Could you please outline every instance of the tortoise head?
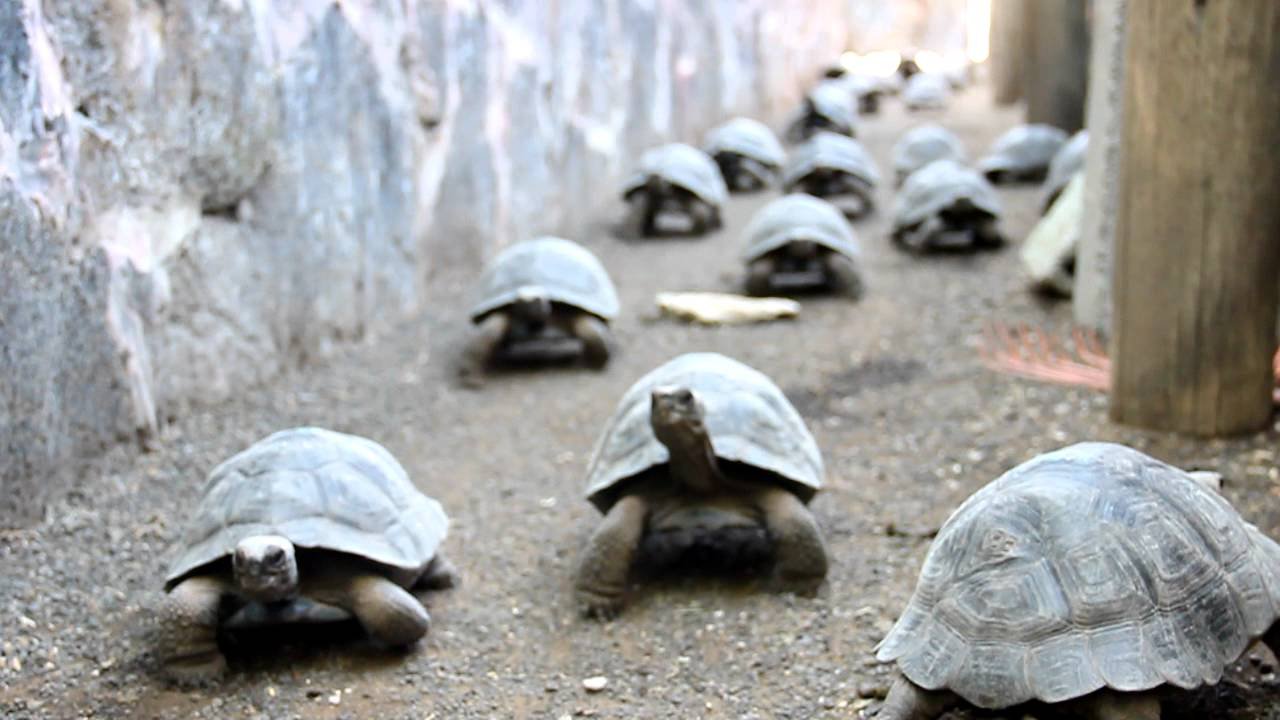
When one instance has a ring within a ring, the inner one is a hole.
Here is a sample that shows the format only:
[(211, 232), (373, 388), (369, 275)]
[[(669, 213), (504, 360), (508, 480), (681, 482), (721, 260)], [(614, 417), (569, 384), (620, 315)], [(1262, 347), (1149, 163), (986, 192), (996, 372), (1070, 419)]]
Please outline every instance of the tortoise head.
[(264, 603), (270, 603), (289, 599), (296, 595), (298, 588), (298, 570), (294, 545), (286, 537), (275, 535), (262, 535), (245, 538), (238, 543), (233, 553), (232, 560), (234, 581), (241, 592), (251, 600)]
[(658, 386), (651, 390), (651, 424), (656, 438), (669, 448), (674, 444), (686, 447), (705, 438), (704, 409), (700, 401), (689, 388), (681, 386)]
[(513, 306), (515, 314), (520, 318), (528, 322), (543, 323), (549, 319), (552, 313), (552, 303), (545, 293), (535, 288), (529, 287), (522, 287), (518, 290)]

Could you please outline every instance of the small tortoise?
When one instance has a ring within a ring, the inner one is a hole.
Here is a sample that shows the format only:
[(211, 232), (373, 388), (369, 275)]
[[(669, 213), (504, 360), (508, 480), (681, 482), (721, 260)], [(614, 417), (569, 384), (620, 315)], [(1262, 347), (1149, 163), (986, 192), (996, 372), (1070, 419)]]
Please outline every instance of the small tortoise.
[(1013, 469), (970, 497), (944, 524), (925, 559), (916, 590), (902, 616), (876, 650), (880, 661), (895, 661), (900, 672), (878, 720), (932, 720), (963, 701), (982, 708), (1003, 709), (1031, 701), (1056, 704), (1070, 717), (1097, 720), (1159, 720), (1159, 686), (1193, 688), (1218, 682), (1224, 670), (1259, 637), (1280, 653), (1280, 545), (1263, 535), (1196, 477), (1130, 448), (1112, 443), (1080, 443), (1037, 457)]
[(1042, 207), (1042, 214), (1046, 214), (1074, 176), (1084, 167), (1088, 144), (1088, 130), (1081, 130), (1071, 137), (1058, 151), (1050, 162), (1044, 186), (1045, 196)]
[(167, 593), (163, 640), (166, 672), (177, 681), (209, 680), (225, 670), (225, 659), (216, 642), (219, 630), (246, 630), (275, 624), (330, 622), (355, 618), (375, 641), (392, 647), (412, 644), (427, 632), (431, 618), (409, 588), (449, 588), (456, 582), (454, 569), (438, 552), (449, 522), (439, 503), (417, 490), (401, 466), (383, 446), (364, 438), (317, 428), (304, 427), (276, 432), (216, 467), (208, 478), (164, 585)]
[(933, 73), (917, 73), (909, 78), (905, 83), (901, 93), (901, 97), (905, 106), (912, 111), (945, 109), (950, 99), (952, 92), (952, 86), (950, 82), (944, 75)]
[(461, 356), (459, 378), (465, 386), (476, 387), (482, 383), (485, 368), (496, 360), (544, 360), (582, 357), (590, 367), (601, 368), (607, 363), (613, 342), (608, 323), (618, 314), (619, 304), (614, 286), (603, 266), (591, 252), (578, 244), (562, 238), (545, 236), (515, 244), (499, 254), (487, 269), (481, 281), (480, 300), (469, 314), (476, 328)]
[(892, 158), (895, 174), (895, 183), (899, 188), (910, 174), (936, 160), (949, 159), (962, 163), (966, 162), (966, 154), (962, 144), (958, 137), (940, 125), (928, 124), (913, 129), (905, 133), (893, 147)]
[(985, 157), (979, 161), (979, 169), (993, 183), (1041, 182), (1045, 179), (1051, 160), (1067, 141), (1066, 133), (1055, 127), (1043, 124), (1025, 124), (1013, 128), (1001, 135), (993, 144)]
[(836, 205), (848, 217), (855, 219), (871, 212), (874, 208), (874, 190), (879, 181), (879, 174), (873, 160), (859, 142), (849, 137), (829, 132), (820, 132), (798, 147), (791, 155), (784, 171), (782, 182), (785, 193), (804, 193), (825, 199)]
[(648, 149), (641, 157), (638, 168), (623, 186), (622, 196), (629, 206), (622, 230), (625, 237), (637, 237), (671, 233), (703, 234), (721, 226), (721, 206), (727, 201), (728, 190), (716, 162), (703, 151), (683, 143), (672, 143)]
[(588, 473), (588, 498), (605, 516), (585, 550), (575, 578), (578, 598), (586, 615), (608, 618), (619, 611), (633, 561), (656, 568), (689, 562), (711, 567), (744, 569), (772, 561), (776, 582), (803, 591), (815, 591), (827, 573), (828, 561), (820, 530), (806, 506), (823, 483), (823, 463), (817, 445), (798, 413), (775, 384), (763, 374), (733, 359), (714, 353), (693, 353), (679, 356), (647, 374), (628, 390), (597, 444)]
[(729, 189), (734, 192), (744, 192), (761, 190), (773, 183), (786, 159), (785, 151), (773, 131), (761, 122), (740, 116), (712, 129), (705, 139), (704, 150), (716, 162)]
[(824, 200), (805, 194), (791, 194), (771, 201), (753, 216), (744, 233), (746, 240), (744, 259), (748, 265), (746, 289), (752, 295), (768, 295), (780, 288), (799, 287), (820, 287), (856, 298), (862, 293), (862, 283), (856, 262), (860, 253), (852, 228), (837, 208)]
[(827, 131), (851, 137), (856, 135), (858, 118), (854, 100), (848, 89), (838, 80), (826, 80), (816, 84), (806, 95), (801, 107), (794, 118), (789, 124), (785, 134), (788, 142), (797, 143), (806, 140), (818, 132)]
[(1001, 247), (1003, 239), (997, 228), (1001, 207), (995, 189), (977, 172), (953, 160), (943, 159), (929, 164), (909, 176), (897, 198), (893, 221), (892, 240), (901, 247), (917, 252), (935, 249), (954, 249), (958, 248), (991, 249)]

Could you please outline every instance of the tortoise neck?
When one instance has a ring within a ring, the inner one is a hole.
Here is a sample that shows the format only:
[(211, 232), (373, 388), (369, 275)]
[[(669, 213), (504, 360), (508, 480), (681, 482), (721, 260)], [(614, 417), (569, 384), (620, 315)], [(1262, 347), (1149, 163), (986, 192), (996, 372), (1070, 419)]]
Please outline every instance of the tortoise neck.
[(663, 433), (658, 437), (668, 449), (670, 472), (673, 480), (679, 485), (697, 493), (708, 494), (716, 490), (720, 483), (721, 476), (711, 439), (705, 428), (699, 429), (684, 427), (679, 432)]

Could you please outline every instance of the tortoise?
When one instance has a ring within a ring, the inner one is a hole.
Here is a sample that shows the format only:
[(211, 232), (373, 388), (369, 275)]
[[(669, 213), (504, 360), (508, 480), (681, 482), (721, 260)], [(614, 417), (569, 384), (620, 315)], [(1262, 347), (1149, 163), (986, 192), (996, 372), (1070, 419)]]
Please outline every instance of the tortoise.
[(1055, 127), (1043, 124), (1025, 124), (1014, 127), (997, 138), (986, 155), (979, 162), (979, 168), (988, 179), (995, 184), (1025, 182), (1040, 182), (1044, 180), (1051, 160), (1067, 141), (1067, 133)]
[(607, 364), (613, 342), (608, 323), (618, 314), (619, 301), (607, 271), (590, 251), (573, 241), (553, 236), (543, 236), (515, 244), (502, 252), (489, 265), (481, 280), (479, 298), (469, 314), (475, 329), (462, 354), (458, 369), (459, 379), (467, 387), (479, 387), (486, 367), (497, 360), (560, 360), (581, 357), (590, 367), (601, 368)]
[(764, 123), (740, 116), (715, 128), (708, 133), (704, 145), (704, 151), (714, 159), (729, 189), (735, 192), (761, 190), (773, 183), (786, 158), (784, 149), (772, 131)]
[(912, 129), (905, 133), (893, 147), (892, 158), (895, 174), (895, 183), (899, 188), (910, 174), (936, 160), (949, 159), (964, 163), (967, 158), (960, 138), (938, 124), (927, 124)]
[(997, 226), (1001, 208), (996, 191), (980, 174), (955, 160), (943, 159), (932, 162), (909, 176), (897, 197), (893, 219), (892, 240), (899, 246), (912, 251), (961, 248), (988, 249), (998, 248), (1004, 243)]
[(846, 136), (828, 132), (819, 132), (797, 148), (790, 156), (783, 173), (782, 186), (785, 193), (804, 193), (825, 199), (837, 205), (846, 216), (855, 219), (871, 212), (874, 208), (874, 189), (879, 181), (879, 173), (872, 158), (858, 141)]
[(1088, 130), (1081, 130), (1072, 136), (1054, 155), (1049, 165), (1045, 182), (1045, 197), (1042, 207), (1042, 214), (1046, 214), (1074, 176), (1078, 172), (1084, 167), (1088, 144)]
[(794, 143), (805, 141), (816, 133), (824, 131), (854, 137), (856, 133), (858, 119), (853, 98), (848, 89), (838, 80), (825, 80), (816, 84), (806, 95), (801, 107), (794, 118), (789, 124), (785, 134), (788, 141)]
[(949, 80), (943, 75), (934, 73), (917, 73), (907, 79), (901, 92), (901, 97), (906, 107), (910, 110), (940, 110), (945, 108), (949, 101), (952, 93), (952, 86)]
[(779, 587), (814, 592), (826, 576), (828, 562), (823, 537), (807, 506), (823, 483), (823, 462), (816, 443), (792, 404), (768, 377), (743, 363), (713, 352), (683, 354), (646, 374), (627, 391), (595, 447), (587, 478), (587, 498), (605, 517), (587, 544), (576, 573), (575, 588), (582, 611), (589, 616), (609, 619), (620, 610), (632, 565), (663, 569), (692, 562), (700, 566), (739, 571), (772, 568), (772, 578)]
[(402, 467), (384, 447), (368, 439), (314, 427), (301, 427), (275, 432), (217, 466), (208, 477), (165, 581), (164, 643), (165, 671), (175, 680), (196, 681), (214, 678), (227, 667), (218, 645), (218, 631), (247, 630), (284, 623), (321, 623), (355, 618), (375, 642), (390, 646), (408, 646), (428, 632), (430, 616), (409, 588), (439, 589), (454, 586), (457, 573), (438, 551), (449, 526), (441, 504), (417, 490)]
[(872, 115), (878, 113), (881, 98), (885, 91), (883, 85), (879, 79), (865, 74), (850, 73), (840, 78), (839, 82), (856, 102), (859, 115)]
[[(623, 186), (622, 195), (629, 207), (622, 234), (629, 237), (648, 236), (671, 233), (703, 234), (721, 226), (721, 206), (727, 199), (728, 191), (720, 171), (714, 160), (703, 151), (683, 143), (671, 143), (646, 150), (642, 155), (638, 168)], [(678, 228), (665, 227), (659, 222), (665, 219), (679, 224)]]
[(779, 287), (822, 287), (857, 298), (863, 288), (856, 262), (860, 254), (852, 228), (837, 208), (824, 200), (805, 194), (790, 194), (774, 200), (764, 206), (752, 217), (744, 233), (746, 240), (744, 259), (748, 265), (746, 289), (752, 295), (768, 295)]
[(932, 720), (963, 701), (985, 709), (1003, 709), (1031, 701), (1057, 704), (1069, 717), (1099, 720), (1159, 720), (1159, 687), (1193, 688), (1212, 683), (1258, 638), (1280, 652), (1280, 546), (1243, 520), (1227, 502), (1196, 477), (1126, 446), (1088, 441), (1042, 455), (1016, 467), (973, 495), (952, 514), (929, 549), (914, 593), (904, 613), (877, 648), (878, 660), (895, 663), (900, 672), (880, 713), (879, 720)]

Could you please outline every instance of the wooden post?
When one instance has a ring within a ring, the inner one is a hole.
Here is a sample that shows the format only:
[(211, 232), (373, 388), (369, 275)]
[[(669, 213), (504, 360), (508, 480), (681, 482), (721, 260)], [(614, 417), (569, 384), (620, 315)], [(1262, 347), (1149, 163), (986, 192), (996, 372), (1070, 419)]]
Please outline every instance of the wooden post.
[(1276, 315), (1280, 302), (1280, 168), (1275, 149), (1280, 132), (1280, 3), (1272, 0), (1129, 0), (1125, 71), (1127, 99), (1123, 114), (1123, 157), (1115, 259), (1112, 416), (1118, 422), (1213, 437), (1263, 429), (1272, 417), (1272, 357), (1277, 345)]
[(989, 65), (994, 103), (1000, 105), (1010, 105), (1019, 101), (1023, 94), (1023, 64), (1025, 59), (1023, 21), (1024, 0), (992, 0), (989, 39)]
[(1088, 0), (1025, 0), (1023, 26), (1025, 30), (1025, 68), (1023, 94), (1027, 102), (1027, 118), (1029, 122), (1051, 124), (1071, 133), (1083, 127), (1088, 68), (1089, 34), (1086, 11)]

